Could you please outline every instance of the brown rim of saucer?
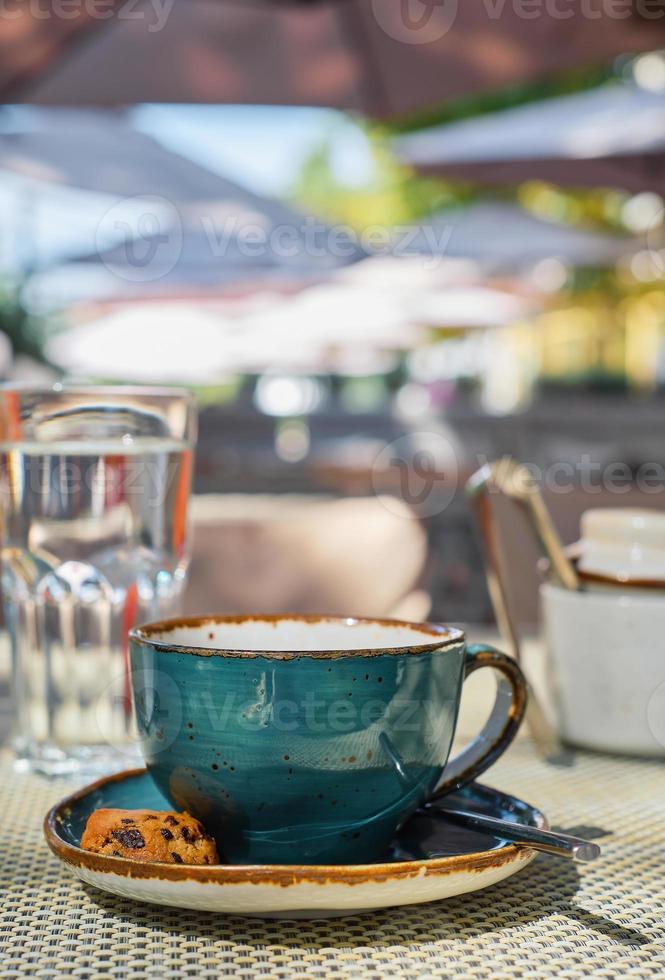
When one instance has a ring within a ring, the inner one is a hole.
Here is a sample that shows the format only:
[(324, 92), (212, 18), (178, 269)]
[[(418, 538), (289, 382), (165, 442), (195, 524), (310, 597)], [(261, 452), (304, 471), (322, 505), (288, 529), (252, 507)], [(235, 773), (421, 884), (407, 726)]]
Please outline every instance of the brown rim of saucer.
[[(133, 628), (129, 633), (129, 637), (136, 642), (150, 647), (160, 653), (187, 654), (197, 656), (231, 658), (258, 658), (268, 656), (272, 659), (288, 660), (298, 658), (333, 659), (357, 656), (368, 657), (415, 654), (439, 651), (464, 643), (465, 635), (462, 630), (440, 624), (416, 623), (397, 619), (319, 614), (286, 614), (214, 615), (171, 618)], [(154, 635), (184, 628), (220, 624), (240, 624), (257, 621), (275, 624), (285, 621), (313, 623), (328, 622), (351, 627), (356, 624), (406, 628), (437, 638), (433, 641), (393, 647), (328, 649), (320, 650), (274, 650), (268, 649), (252, 650), (211, 647), (172, 643), (165, 639), (155, 639)]]
[[(63, 799), (49, 810), (44, 820), (43, 831), (49, 848), (68, 865), (99, 873), (108, 873), (135, 879), (156, 879), (180, 882), (190, 881), (223, 885), (244, 884), (266, 884), (283, 887), (305, 883), (325, 884), (363, 884), (375, 880), (406, 879), (424, 874), (441, 876), (458, 872), (478, 872), (512, 863), (521, 856), (532, 857), (533, 849), (526, 846), (509, 843), (498, 849), (438, 858), (357, 865), (182, 865), (140, 861), (132, 858), (118, 857), (88, 851), (64, 841), (57, 829), (60, 813), (91, 793), (113, 782), (145, 775), (147, 769), (132, 769), (103, 777)], [(532, 807), (539, 829), (548, 830), (548, 821), (542, 812)]]

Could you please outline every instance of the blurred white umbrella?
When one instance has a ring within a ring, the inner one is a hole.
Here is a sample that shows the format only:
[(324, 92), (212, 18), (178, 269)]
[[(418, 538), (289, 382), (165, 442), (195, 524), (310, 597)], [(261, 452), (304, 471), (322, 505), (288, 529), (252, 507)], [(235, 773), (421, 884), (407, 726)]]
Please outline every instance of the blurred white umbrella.
[(440, 211), (419, 221), (415, 226), (407, 247), (409, 256), (420, 256), (423, 263), (435, 263), (437, 259), (463, 258), (475, 261), (485, 272), (505, 273), (529, 267), (544, 259), (556, 258), (566, 264), (584, 267), (610, 265), (623, 256), (644, 247), (639, 239), (610, 234), (587, 228), (542, 219), (515, 204), (493, 201), (480, 201), (469, 206)]
[(71, 374), (100, 378), (147, 382), (175, 382), (199, 384), (216, 380), (233, 370), (230, 347), (225, 336), (225, 318), (196, 307), (182, 304), (143, 304), (135, 306), (124, 306), (92, 322), (79, 325), (57, 334), (46, 343), (46, 354), (50, 361)]
[(388, 363), (375, 355), (411, 348), (423, 338), (424, 329), (413, 322), (407, 311), (381, 292), (334, 286), (313, 288), (289, 300), (281, 299), (262, 310), (230, 316), (218, 310), (184, 302), (127, 304), (93, 321), (70, 328), (50, 338), (45, 349), (50, 361), (72, 374), (104, 378), (166, 382), (211, 383), (233, 372), (259, 373), (271, 369), (300, 372), (335, 371), (343, 364), (348, 372), (353, 362), (366, 371), (369, 365), (377, 369)]
[(222, 309), (182, 302), (127, 304), (91, 322), (73, 327), (49, 339), (46, 352), (50, 360), (71, 374), (102, 378), (199, 384), (214, 383), (229, 374), (280, 371), (287, 373), (379, 373), (391, 369), (396, 352), (412, 350), (426, 341), (428, 326), (497, 326), (523, 318), (533, 307), (524, 299), (496, 290), (473, 287), (424, 292), (416, 289), (363, 289), (341, 284), (315, 286), (289, 299), (281, 298), (262, 309), (228, 315)]
[(350, 372), (353, 359), (359, 364), (367, 362), (369, 352), (385, 352), (409, 349), (421, 342), (425, 332), (414, 320), (405, 306), (384, 290), (359, 289), (339, 284), (315, 286), (299, 294), (245, 320), (246, 330), (261, 339), (249, 356), (254, 367), (267, 364), (306, 368), (314, 362), (323, 370), (337, 371), (343, 361), (345, 372)]
[(186, 2), (126, 4), (81, 2), (58, 5), (24, 1), (7, 5), (0, 20), (0, 90), (4, 103), (91, 104), (113, 106), (143, 103), (235, 103), (336, 106), (381, 116), (404, 117), (439, 105), (447, 100), (535, 81), (555, 72), (608, 61), (625, 51), (651, 50), (661, 38), (660, 4), (656, 2), (602, 3), (598, 0), (584, 3), (478, 3), (443, 0), (416, 3), (357, 0), (276, 0), (272, 2)]
[(437, 290), (447, 287), (465, 285), (478, 281), (481, 275), (481, 268), (474, 260), (466, 258), (454, 258), (438, 255), (433, 262), (424, 261), (422, 254), (414, 255), (386, 255), (369, 256), (336, 272), (334, 281), (361, 288), (399, 290)]
[(358, 288), (337, 284), (326, 284), (313, 287), (304, 291), (292, 300), (282, 303), (274, 315), (284, 327), (289, 326), (296, 332), (319, 343), (353, 342), (360, 343), (372, 343), (378, 346), (410, 346), (418, 329), (411, 326), (408, 312), (403, 302), (395, 301), (395, 296), (385, 289)]
[(410, 306), (414, 319), (421, 324), (427, 324), (434, 327), (487, 328), (503, 326), (526, 318), (536, 310), (538, 305), (534, 301), (512, 293), (480, 286), (471, 286), (464, 288), (452, 289), (416, 296)]

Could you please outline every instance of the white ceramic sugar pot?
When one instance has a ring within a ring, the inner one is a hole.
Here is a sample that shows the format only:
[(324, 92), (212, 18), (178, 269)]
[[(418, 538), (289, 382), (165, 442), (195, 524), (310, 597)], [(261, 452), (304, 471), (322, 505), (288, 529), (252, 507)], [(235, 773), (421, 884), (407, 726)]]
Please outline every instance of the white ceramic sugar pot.
[(569, 551), (575, 558), (580, 588), (574, 591), (548, 581), (541, 586), (541, 599), (551, 679), (556, 693), (559, 728), (562, 739), (582, 747), (622, 753), (665, 757), (665, 512), (614, 508), (589, 510), (582, 516), (580, 540)]

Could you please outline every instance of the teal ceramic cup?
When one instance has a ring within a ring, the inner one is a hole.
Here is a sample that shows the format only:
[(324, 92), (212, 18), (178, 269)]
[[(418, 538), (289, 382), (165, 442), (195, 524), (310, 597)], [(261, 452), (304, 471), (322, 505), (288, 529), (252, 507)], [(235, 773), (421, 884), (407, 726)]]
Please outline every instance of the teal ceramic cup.
[[(424, 802), (472, 780), (496, 759), (513, 739), (526, 707), (526, 683), (515, 661), (487, 646), (467, 646), (462, 631), (444, 626), (381, 620), (308, 616), (218, 617), (166, 621), (137, 628), (130, 633), (132, 680), (136, 718), (146, 764), (154, 782), (175, 807), (196, 815), (216, 838), (222, 858), (233, 863), (290, 864), (334, 864), (376, 861), (384, 855), (397, 828)], [(495, 706), (483, 731), (460, 755), (449, 761), (464, 677), (484, 665), (499, 671)]]

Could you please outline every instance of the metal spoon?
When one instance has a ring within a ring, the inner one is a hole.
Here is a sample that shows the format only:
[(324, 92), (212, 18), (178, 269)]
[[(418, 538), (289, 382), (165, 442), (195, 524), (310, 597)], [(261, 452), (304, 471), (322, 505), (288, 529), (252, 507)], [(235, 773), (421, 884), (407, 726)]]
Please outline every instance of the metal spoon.
[(490, 481), (509, 498), (515, 500), (527, 510), (534, 531), (546, 556), (548, 557), (553, 574), (564, 588), (572, 590), (580, 589), (580, 582), (574, 566), (567, 555), (539, 488), (528, 468), (511, 459), (506, 458), (487, 465), (472, 477), (466, 490), (472, 494)]
[(565, 857), (581, 862), (589, 862), (600, 856), (601, 850), (597, 844), (582, 838), (503, 820), (475, 813), (448, 808), (432, 804), (426, 804), (421, 810), (429, 815), (439, 815), (469, 829), (488, 832), (520, 846), (528, 847), (561, 857)]

